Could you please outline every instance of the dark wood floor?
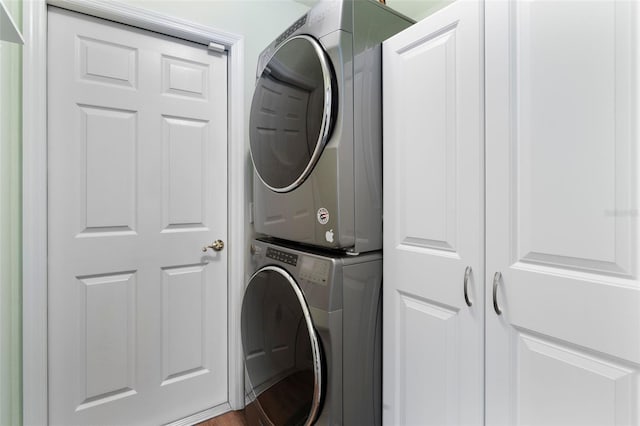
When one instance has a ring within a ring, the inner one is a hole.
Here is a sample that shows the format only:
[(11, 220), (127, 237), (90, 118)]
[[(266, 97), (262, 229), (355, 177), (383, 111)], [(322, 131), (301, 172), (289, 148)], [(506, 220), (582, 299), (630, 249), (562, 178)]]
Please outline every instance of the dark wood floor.
[(198, 424), (197, 426), (295, 426), (303, 424), (309, 411), (313, 392), (314, 378), (312, 371), (304, 370), (290, 375), (263, 392), (254, 403), (249, 404), (244, 410), (230, 412)]
[(200, 423), (195, 426), (249, 426), (243, 409), (240, 411), (234, 411), (226, 413), (220, 416), (215, 417), (204, 422)]

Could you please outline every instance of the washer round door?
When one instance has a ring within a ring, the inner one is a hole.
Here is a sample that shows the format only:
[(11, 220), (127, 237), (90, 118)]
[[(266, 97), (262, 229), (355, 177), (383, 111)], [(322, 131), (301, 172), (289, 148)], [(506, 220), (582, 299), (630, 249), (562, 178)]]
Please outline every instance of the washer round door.
[(246, 289), (242, 304), (241, 327), (247, 385), (247, 389), (252, 400), (247, 406), (247, 411), (256, 408), (264, 423), (279, 425), (311, 425), (316, 418), (321, 404), (323, 388), (323, 362), (320, 344), (310, 316), (309, 310), (300, 289), (290, 274), (283, 269), (275, 266), (267, 266), (262, 268), (252, 276)]
[(318, 41), (308, 35), (299, 35), (290, 38), (278, 47), (257, 81), (253, 97), (250, 116), (250, 149), (253, 162), (257, 174), (266, 186), (276, 192), (288, 192), (301, 185), (310, 174), (319, 158), (332, 130), (337, 101), (335, 78), (329, 59)]

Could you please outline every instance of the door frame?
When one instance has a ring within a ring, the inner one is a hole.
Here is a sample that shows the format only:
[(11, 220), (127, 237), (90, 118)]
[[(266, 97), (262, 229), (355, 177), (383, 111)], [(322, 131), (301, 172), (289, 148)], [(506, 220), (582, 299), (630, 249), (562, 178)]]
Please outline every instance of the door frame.
[(22, 214), (23, 226), (22, 272), (23, 276), (22, 317), (23, 353), (22, 357), (23, 391), (23, 425), (48, 425), (48, 356), (47, 193), (47, 7), (51, 5), (197, 43), (206, 46), (214, 42), (216, 48), (224, 47), (228, 54), (228, 159), (228, 240), (236, 243), (228, 244), (228, 403), (216, 410), (206, 410), (174, 424), (190, 424), (230, 409), (241, 409), (244, 405), (244, 382), (240, 328), (240, 309), (244, 284), (245, 209), (244, 200), (245, 178), (247, 172), (246, 151), (244, 137), (244, 40), (241, 36), (110, 0), (32, 0), (23, 2), (23, 30), (25, 41), (23, 52), (23, 188)]

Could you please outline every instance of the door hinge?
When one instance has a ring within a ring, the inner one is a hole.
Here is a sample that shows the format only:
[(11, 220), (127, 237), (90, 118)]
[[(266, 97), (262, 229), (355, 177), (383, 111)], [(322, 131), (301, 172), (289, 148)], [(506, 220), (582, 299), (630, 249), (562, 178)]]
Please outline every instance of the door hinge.
[(210, 42), (208, 46), (208, 49), (219, 53), (223, 53), (226, 51), (226, 47), (224, 45), (212, 42)]

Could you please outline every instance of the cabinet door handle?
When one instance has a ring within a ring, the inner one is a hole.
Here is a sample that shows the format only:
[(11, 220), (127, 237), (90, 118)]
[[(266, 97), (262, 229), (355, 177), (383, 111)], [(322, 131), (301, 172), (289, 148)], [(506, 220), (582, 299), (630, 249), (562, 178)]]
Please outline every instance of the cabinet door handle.
[(501, 315), (502, 311), (499, 307), (497, 301), (497, 291), (498, 285), (502, 277), (501, 276), (501, 272), (497, 272), (494, 274), (493, 285), (493, 306), (495, 311), (497, 315)]
[(464, 298), (466, 303), (470, 308), (472, 305), (472, 303), (469, 298), (468, 291), (468, 283), (470, 275), (472, 271), (472, 270), (471, 266), (467, 266), (465, 270), (464, 279)]

